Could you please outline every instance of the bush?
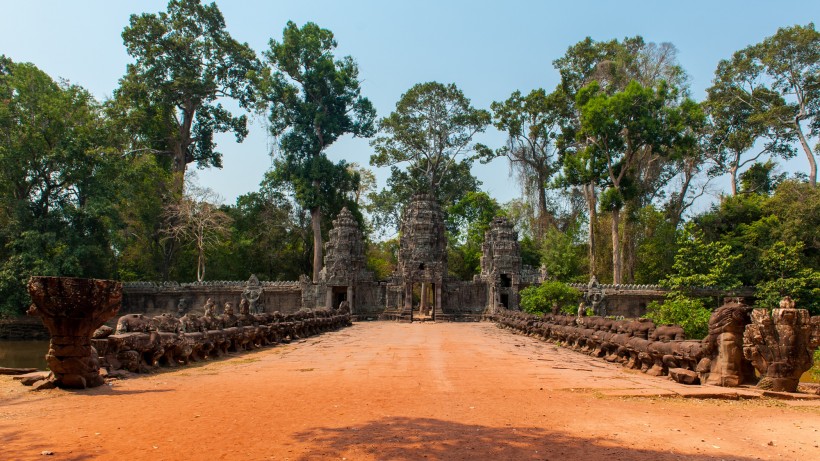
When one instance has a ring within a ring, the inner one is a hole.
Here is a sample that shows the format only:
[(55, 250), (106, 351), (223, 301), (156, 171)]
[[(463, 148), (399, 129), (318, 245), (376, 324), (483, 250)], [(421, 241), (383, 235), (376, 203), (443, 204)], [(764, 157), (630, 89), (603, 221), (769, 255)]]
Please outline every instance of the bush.
[(581, 292), (564, 283), (556, 281), (547, 281), (539, 286), (534, 286), (528, 287), (520, 292), (521, 299), (520, 303), (522, 310), (529, 313), (536, 314), (540, 314), (551, 312), (553, 304), (558, 305), (562, 312), (573, 314), (577, 312), (577, 304), (581, 296)]
[(688, 339), (703, 339), (708, 333), (708, 323), (711, 315), (711, 311), (704, 307), (703, 302), (697, 299), (688, 298), (681, 295), (672, 295), (666, 299), (663, 303), (653, 302), (647, 306), (647, 310), (646, 317), (652, 320), (657, 324), (675, 324), (683, 327), (685, 334)]

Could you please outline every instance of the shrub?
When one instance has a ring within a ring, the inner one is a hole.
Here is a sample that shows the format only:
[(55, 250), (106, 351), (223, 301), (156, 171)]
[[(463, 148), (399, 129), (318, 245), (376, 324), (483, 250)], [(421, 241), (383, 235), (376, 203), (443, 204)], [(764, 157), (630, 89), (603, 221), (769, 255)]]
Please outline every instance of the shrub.
[(711, 315), (711, 311), (704, 307), (703, 302), (697, 299), (688, 298), (681, 295), (672, 295), (666, 299), (663, 303), (653, 302), (647, 306), (647, 310), (646, 317), (652, 320), (657, 324), (675, 324), (679, 325), (683, 328), (687, 338), (692, 339), (703, 339), (708, 333), (708, 323)]
[(564, 283), (556, 281), (547, 281), (538, 286), (532, 286), (525, 289), (520, 292), (521, 299), (520, 303), (522, 310), (529, 313), (536, 314), (543, 314), (551, 311), (553, 304), (558, 305), (562, 312), (573, 314), (577, 312), (577, 304), (581, 296), (581, 292)]

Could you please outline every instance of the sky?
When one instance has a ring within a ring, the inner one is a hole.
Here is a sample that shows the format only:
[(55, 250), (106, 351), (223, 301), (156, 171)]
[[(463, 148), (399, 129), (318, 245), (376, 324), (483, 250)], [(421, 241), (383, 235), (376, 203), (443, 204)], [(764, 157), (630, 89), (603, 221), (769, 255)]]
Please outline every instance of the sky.
[[(456, 84), (476, 107), (488, 109), (491, 102), (506, 100), (515, 89), (526, 93), (535, 88), (554, 89), (559, 75), (552, 65), (569, 47), (588, 36), (600, 41), (639, 35), (652, 42), (671, 42), (678, 48), (678, 60), (689, 75), (692, 98), (703, 101), (719, 60), (729, 58), (734, 52), (774, 34), (781, 27), (807, 23), (820, 19), (820, 1), (701, 0), (677, 1), (482, 1), (415, 0), (411, 1), (275, 1), (217, 1), (232, 37), (262, 53), (272, 37), (280, 41), (288, 19), (300, 25), (310, 21), (333, 32), (338, 43), (337, 56), (351, 55), (359, 65), (363, 94), (373, 102), (379, 117), (388, 115), (404, 92), (417, 83), (432, 81)], [(0, 52), (17, 62), (31, 62), (55, 78), (62, 78), (86, 88), (101, 100), (111, 96), (131, 60), (122, 43), (121, 34), (131, 14), (165, 11), (168, 1), (54, 0), (0, 0)], [(199, 171), (199, 183), (215, 190), (231, 204), (239, 195), (256, 190), (269, 166), (274, 145), (267, 133), (262, 117), (253, 121), (248, 138), (238, 145), (231, 134), (217, 138), (218, 150), (223, 153), (224, 168)], [(487, 165), (476, 164), (472, 172), (483, 182), (482, 188), (502, 203), (521, 195), (505, 159), (497, 159)], [(372, 150), (367, 140), (345, 137), (328, 148), (329, 158), (368, 165)], [(491, 128), (475, 139), (494, 148), (503, 145), (505, 137)], [(782, 165), (782, 172), (807, 171), (808, 163), (801, 151), (797, 157)], [(380, 184), (384, 185), (388, 169), (374, 169)], [(729, 183), (718, 181), (716, 194)]]

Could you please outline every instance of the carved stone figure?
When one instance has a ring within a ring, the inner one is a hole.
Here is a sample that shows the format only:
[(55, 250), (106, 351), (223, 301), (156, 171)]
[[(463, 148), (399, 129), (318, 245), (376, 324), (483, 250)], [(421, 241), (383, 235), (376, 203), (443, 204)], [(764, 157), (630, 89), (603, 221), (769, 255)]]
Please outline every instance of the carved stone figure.
[(743, 356), (743, 334), (745, 326), (750, 322), (749, 315), (751, 308), (737, 300), (730, 300), (712, 313), (709, 322), (709, 334), (704, 340), (704, 358), (698, 366), (697, 370), (701, 377), (701, 382), (729, 387), (735, 387), (745, 383), (754, 381), (754, 371)]
[(225, 302), (222, 318), (222, 323), (224, 328), (236, 327), (238, 323), (238, 319), (234, 312), (233, 305), (229, 302)]
[(215, 305), (211, 298), (208, 298), (204, 307), (204, 314), (202, 318), (203, 325), (206, 330), (215, 330), (223, 328), (223, 321), (221, 317), (217, 317), (215, 311)]
[(28, 289), (32, 302), (27, 314), (40, 317), (51, 335), (50, 345), (46, 360), (51, 372), (50, 378), (57, 386), (69, 388), (83, 388), (101, 386), (105, 382), (99, 373), (99, 359), (96, 351), (91, 344), (91, 337), (95, 330), (118, 313), (122, 299), (122, 284), (116, 281), (59, 277), (32, 277), (28, 283)]
[(602, 317), (606, 316), (606, 296), (598, 281), (596, 276), (593, 274), (587, 286), (587, 290), (584, 297), (586, 302), (592, 309), (593, 315)]
[(152, 330), (162, 332), (166, 332), (179, 333), (181, 329), (181, 325), (179, 319), (170, 314), (165, 313), (154, 317), (150, 320)]
[(753, 309), (751, 316), (751, 323), (746, 327), (743, 337), (743, 352), (746, 359), (750, 361), (761, 376), (758, 387), (777, 391), (796, 392), (800, 376), (813, 366), (813, 352), (819, 345), (812, 339), (812, 322), (807, 310), (794, 308), (794, 301), (787, 297), (780, 302), (781, 308), (772, 310), (771, 314), (765, 309)]
[(258, 314), (262, 312), (261, 306), (257, 304), (263, 292), (259, 279), (253, 273), (246, 283), (246, 287), (242, 293), (242, 300), (249, 303), (249, 310), (254, 314)]
[(677, 341), (685, 339), (684, 330), (681, 326), (677, 325), (666, 324), (664, 325), (660, 325), (655, 327), (650, 336), (650, 339), (657, 341)]
[(181, 317), (187, 313), (188, 307), (188, 300), (185, 298), (180, 298), (178, 302), (177, 309), (177, 316)]
[(211, 316), (215, 315), (215, 304), (211, 298), (207, 298), (205, 305), (203, 307), (204, 315), (206, 316), (211, 315)]
[(128, 314), (123, 316), (118, 319), (115, 334), (120, 334), (134, 332), (147, 332), (152, 330), (151, 320), (142, 314)]

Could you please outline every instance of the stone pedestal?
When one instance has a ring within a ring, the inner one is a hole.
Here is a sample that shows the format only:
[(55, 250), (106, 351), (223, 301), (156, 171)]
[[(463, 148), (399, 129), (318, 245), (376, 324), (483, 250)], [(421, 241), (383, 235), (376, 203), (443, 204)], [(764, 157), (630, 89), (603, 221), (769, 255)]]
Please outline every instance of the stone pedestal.
[(27, 287), (33, 302), (27, 314), (40, 317), (51, 335), (50, 347), (45, 359), (52, 372), (51, 380), (59, 387), (70, 388), (81, 388), (94, 387), (103, 384), (103, 380), (99, 373), (99, 364), (96, 352), (91, 345), (91, 337), (95, 330), (118, 313), (122, 298), (122, 284), (116, 281), (59, 277), (31, 277)]
[(794, 308), (794, 303), (789, 299), (780, 303), (784, 308), (772, 310), (771, 315), (767, 309), (754, 309), (751, 315), (751, 323), (747, 326), (743, 336), (744, 342), (743, 352), (746, 359), (750, 361), (761, 376), (758, 387), (775, 391), (796, 392), (800, 377), (806, 371), (812, 367), (813, 362), (812, 358), (813, 352), (818, 346), (817, 341), (812, 339), (812, 322), (807, 310)]

